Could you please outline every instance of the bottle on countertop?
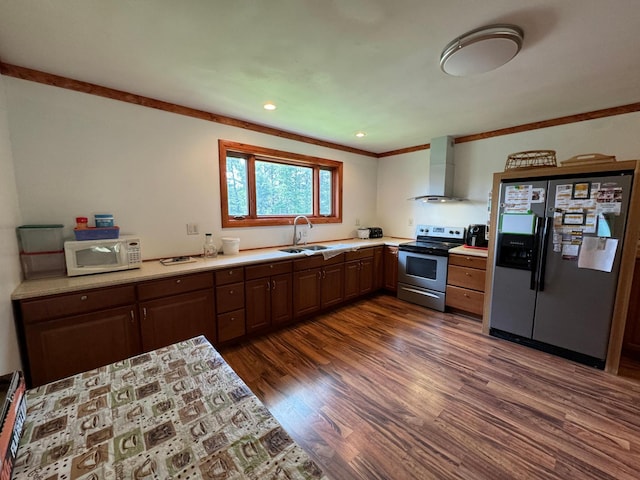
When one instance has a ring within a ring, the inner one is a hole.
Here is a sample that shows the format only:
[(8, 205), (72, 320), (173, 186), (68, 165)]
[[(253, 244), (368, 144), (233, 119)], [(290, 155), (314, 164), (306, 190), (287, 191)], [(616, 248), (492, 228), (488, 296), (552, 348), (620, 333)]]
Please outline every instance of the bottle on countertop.
[(205, 240), (203, 248), (203, 253), (204, 258), (213, 258), (217, 257), (217, 249), (214, 243), (213, 238), (211, 233), (207, 233), (205, 236)]

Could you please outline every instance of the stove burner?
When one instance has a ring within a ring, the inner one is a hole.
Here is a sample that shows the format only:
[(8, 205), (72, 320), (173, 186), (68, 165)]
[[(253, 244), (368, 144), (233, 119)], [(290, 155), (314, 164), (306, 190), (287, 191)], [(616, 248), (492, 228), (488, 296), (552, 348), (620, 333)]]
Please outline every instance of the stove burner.
[(437, 242), (431, 242), (417, 241), (407, 243), (399, 244), (399, 250), (417, 253), (427, 254), (439, 256), (448, 256), (448, 250), (462, 244), (457, 244)]
[(399, 245), (399, 250), (437, 256), (447, 256), (450, 249), (464, 244), (464, 240), (465, 228), (427, 225), (418, 225), (416, 230), (417, 236), (416, 241), (405, 243)]

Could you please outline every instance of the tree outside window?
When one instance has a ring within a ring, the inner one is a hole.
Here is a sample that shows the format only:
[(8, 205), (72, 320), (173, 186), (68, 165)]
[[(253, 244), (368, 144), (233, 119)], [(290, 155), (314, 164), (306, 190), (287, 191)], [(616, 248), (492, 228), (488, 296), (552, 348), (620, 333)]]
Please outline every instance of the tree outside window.
[(341, 195), (342, 175), (342, 162), (220, 140), (219, 142), (222, 222), (224, 227), (265, 226), (290, 224), (296, 215), (305, 215), (315, 223), (341, 223), (342, 203)]

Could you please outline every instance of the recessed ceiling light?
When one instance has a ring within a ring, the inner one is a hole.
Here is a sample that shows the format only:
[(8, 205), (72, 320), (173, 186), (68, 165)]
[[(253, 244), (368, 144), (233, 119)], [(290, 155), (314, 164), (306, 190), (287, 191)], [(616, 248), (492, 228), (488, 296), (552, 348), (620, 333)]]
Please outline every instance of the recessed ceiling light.
[(364, 132), (360, 131), (355, 134), (356, 137), (361, 138), (366, 136), (367, 134)]
[(276, 105), (270, 102), (268, 102), (264, 104), (263, 108), (266, 110), (272, 111), (276, 109), (277, 108)]

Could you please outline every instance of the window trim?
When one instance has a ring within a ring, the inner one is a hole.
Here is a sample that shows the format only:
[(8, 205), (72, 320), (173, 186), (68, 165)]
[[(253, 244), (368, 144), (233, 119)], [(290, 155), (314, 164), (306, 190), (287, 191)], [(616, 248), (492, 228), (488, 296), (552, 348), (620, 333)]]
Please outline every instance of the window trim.
[[(342, 223), (343, 173), (343, 162), (306, 155), (288, 152), (219, 139), (219, 157), (220, 201), (222, 228), (291, 225), (296, 215), (268, 216), (258, 217), (256, 213), (255, 182), (254, 160), (274, 160), (282, 163), (313, 168), (313, 214), (307, 216), (314, 224)], [(235, 153), (248, 157), (247, 172), (249, 212), (248, 216), (240, 218), (228, 216), (228, 196), (226, 176), (226, 161), (228, 153)], [(320, 177), (319, 173), (321, 169), (329, 169), (332, 173), (332, 215), (319, 215), (319, 191)]]

